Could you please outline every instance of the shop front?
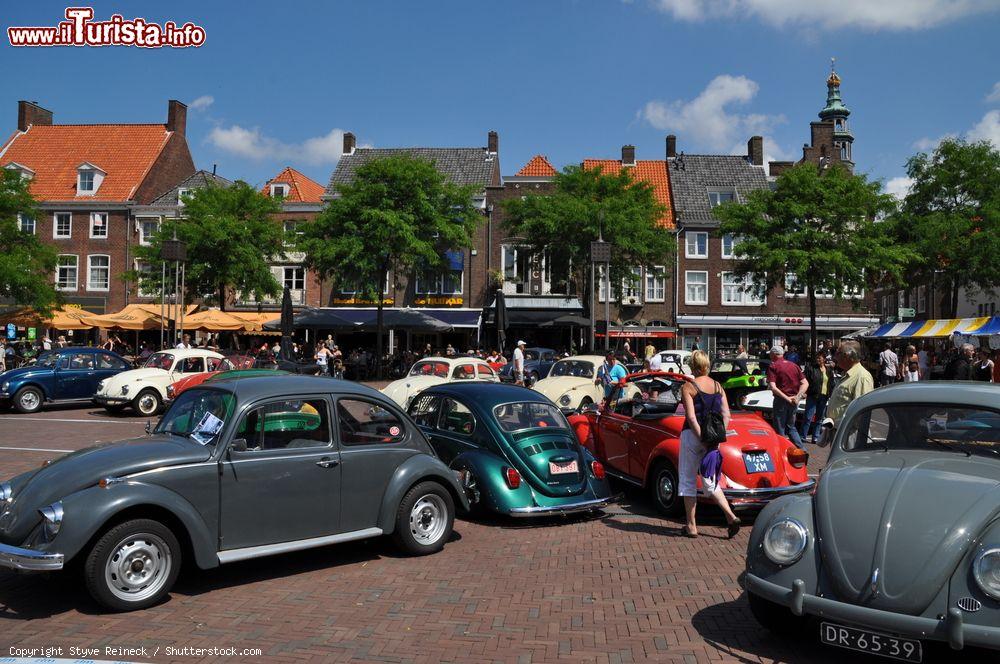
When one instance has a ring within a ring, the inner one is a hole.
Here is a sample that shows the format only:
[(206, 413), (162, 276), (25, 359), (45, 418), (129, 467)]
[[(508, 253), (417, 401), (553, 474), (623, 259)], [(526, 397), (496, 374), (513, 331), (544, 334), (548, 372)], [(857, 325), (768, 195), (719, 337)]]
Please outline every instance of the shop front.
[[(741, 344), (752, 356), (764, 353), (774, 345), (786, 344), (788, 348), (795, 347), (800, 351), (809, 349), (810, 321), (808, 316), (779, 314), (771, 315), (681, 315), (677, 316), (678, 346), (689, 351), (696, 346), (717, 356), (734, 355)], [(859, 314), (840, 316), (817, 316), (816, 323), (819, 340), (829, 340), (835, 343), (846, 335), (878, 323), (878, 316)]]
[[(509, 354), (518, 340), (525, 340), (529, 346), (547, 347), (562, 351), (579, 350), (589, 345), (590, 321), (584, 317), (584, 310), (579, 298), (559, 295), (551, 296), (526, 296), (506, 295), (505, 300), (507, 327), (504, 334), (506, 341), (504, 351)], [(490, 350), (498, 345), (495, 318), (495, 306), (491, 304), (483, 310), (484, 314), (481, 345)]]

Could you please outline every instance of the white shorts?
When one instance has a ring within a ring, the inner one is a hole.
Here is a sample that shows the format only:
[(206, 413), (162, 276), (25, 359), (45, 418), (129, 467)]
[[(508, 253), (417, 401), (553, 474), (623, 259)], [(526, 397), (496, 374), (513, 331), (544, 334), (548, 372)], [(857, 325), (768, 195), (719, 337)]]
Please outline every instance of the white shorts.
[(685, 429), (681, 431), (680, 440), (678, 479), (680, 496), (697, 497), (697, 481), (701, 462), (707, 450), (691, 429)]

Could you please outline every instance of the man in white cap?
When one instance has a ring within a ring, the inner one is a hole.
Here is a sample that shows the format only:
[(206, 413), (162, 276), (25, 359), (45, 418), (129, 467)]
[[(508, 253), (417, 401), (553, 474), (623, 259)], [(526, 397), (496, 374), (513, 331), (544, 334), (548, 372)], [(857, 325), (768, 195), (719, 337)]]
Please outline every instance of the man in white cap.
[(526, 346), (526, 342), (522, 340), (519, 340), (516, 345), (513, 355), (513, 371), (515, 378), (515, 384), (524, 386), (524, 360), (525, 362), (524, 347)]

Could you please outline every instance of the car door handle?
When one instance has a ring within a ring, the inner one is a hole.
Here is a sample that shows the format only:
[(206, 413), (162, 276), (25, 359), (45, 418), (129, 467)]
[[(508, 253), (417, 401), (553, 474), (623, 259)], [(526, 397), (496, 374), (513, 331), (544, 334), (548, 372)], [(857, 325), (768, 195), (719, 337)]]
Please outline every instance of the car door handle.
[(316, 462), (316, 465), (325, 468), (332, 468), (338, 466), (341, 461), (327, 458), (324, 458)]
[(630, 427), (628, 423), (625, 423), (621, 424), (621, 430), (623, 431), (627, 431), (631, 428)]

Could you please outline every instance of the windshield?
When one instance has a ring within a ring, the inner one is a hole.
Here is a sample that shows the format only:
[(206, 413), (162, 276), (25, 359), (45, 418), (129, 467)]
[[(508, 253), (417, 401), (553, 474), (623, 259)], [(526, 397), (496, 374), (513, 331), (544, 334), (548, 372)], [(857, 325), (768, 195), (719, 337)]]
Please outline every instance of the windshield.
[(442, 378), (448, 378), (449, 372), (449, 367), (448, 363), (441, 361), (420, 361), (413, 365), (409, 373), (410, 376), (436, 376)]
[(550, 377), (557, 376), (569, 376), (587, 378), (594, 378), (594, 363), (587, 361), (569, 359), (560, 361), (554, 364), (549, 375)]
[(148, 368), (157, 368), (169, 371), (173, 363), (174, 358), (173, 354), (165, 352), (158, 352), (151, 355), (144, 364), (143, 367)]
[(236, 398), (230, 393), (216, 390), (198, 389), (184, 390), (160, 421), (156, 429), (156, 433), (167, 433), (189, 437), (202, 444), (215, 444), (223, 426), (232, 413)]
[(979, 408), (941, 405), (899, 404), (882, 406), (862, 412), (851, 422), (842, 441), (842, 448), (847, 451), (896, 450), (949, 450), (969, 455), (1000, 456), (1000, 412)]
[(48, 350), (37, 357), (35, 365), (42, 367), (54, 367), (59, 359), (59, 354)]
[(561, 412), (554, 406), (550, 404), (534, 402), (522, 402), (496, 406), (493, 411), (496, 418), (502, 429), (509, 432), (535, 428), (569, 429), (568, 422)]
[(539, 352), (532, 350), (526, 350), (524, 353), (525, 359), (526, 361), (537, 360), (539, 359)]

